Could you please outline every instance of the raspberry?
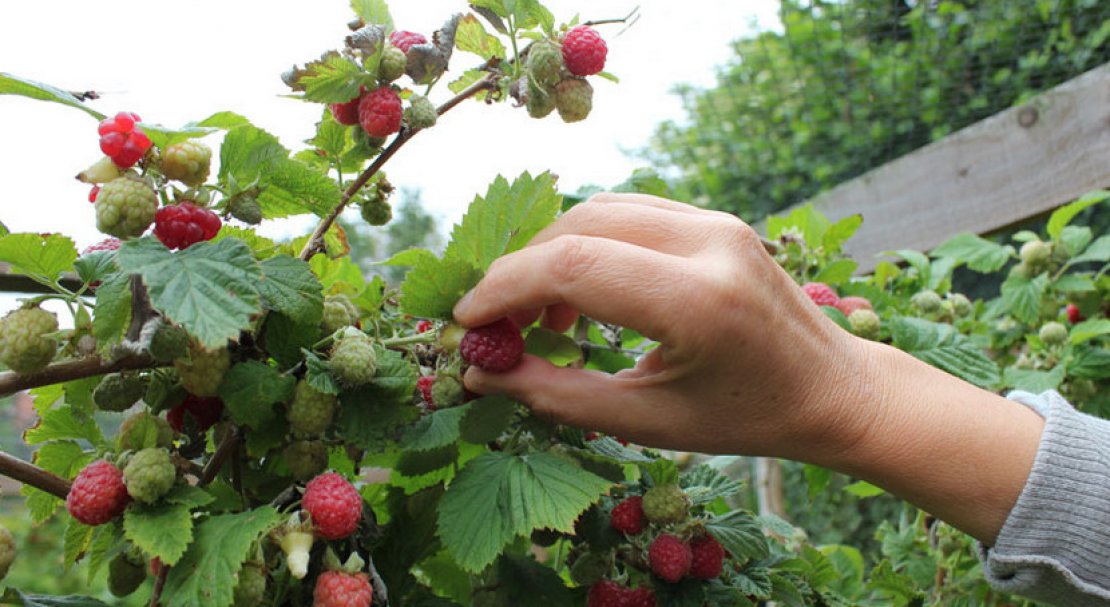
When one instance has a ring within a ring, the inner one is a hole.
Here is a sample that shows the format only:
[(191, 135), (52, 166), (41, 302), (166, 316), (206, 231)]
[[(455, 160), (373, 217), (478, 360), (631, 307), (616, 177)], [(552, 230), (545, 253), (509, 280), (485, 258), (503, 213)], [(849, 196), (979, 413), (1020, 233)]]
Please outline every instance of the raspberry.
[(531, 47), (527, 60), (527, 70), (530, 81), (534, 82), (544, 88), (551, 88), (558, 84), (562, 78), (564, 60), (562, 51), (557, 43), (550, 41), (540, 41)]
[(855, 311), (861, 309), (865, 309), (869, 310), (873, 309), (871, 302), (864, 297), (849, 296), (840, 299), (833, 305), (846, 316), (850, 316)]
[(143, 410), (127, 418), (121, 425), (117, 439), (117, 446), (120, 451), (133, 451), (153, 447), (167, 448), (172, 445), (174, 432), (168, 421), (147, 411)]
[(936, 292), (929, 290), (917, 292), (911, 299), (911, 304), (921, 312), (926, 314), (939, 312), (942, 308), (943, 302), (940, 297)]
[(689, 575), (694, 578), (704, 580), (711, 580), (721, 576), (726, 549), (713, 537), (707, 535), (691, 542), (690, 547), (692, 559)]
[(378, 75), (380, 80), (384, 82), (392, 82), (404, 75), (407, 65), (407, 59), (405, 51), (395, 46), (387, 46), (384, 50), (379, 63)]
[(216, 396), (220, 384), (226, 372), (230, 366), (230, 356), (227, 348), (219, 348), (215, 350), (208, 350), (194, 343), (190, 343), (188, 349), (188, 357), (174, 360), (173, 364), (178, 373), (182, 386), (191, 394), (202, 397), (211, 397)]
[(415, 329), (417, 333), (426, 333), (434, 328), (434, 323), (429, 320), (421, 320), (416, 323)]
[(206, 181), (209, 175), (212, 153), (212, 149), (199, 141), (187, 140), (169, 146), (162, 152), (161, 165), (162, 172), (168, 179), (175, 179), (191, 187), (198, 187)]
[(625, 607), (625, 598), (627, 589), (611, 580), (603, 580), (592, 585), (589, 591), (587, 599), (587, 607)]
[(17, 548), (13, 534), (5, 527), (0, 524), (0, 581), (6, 576), (17, 554)]
[(233, 592), (234, 600), (232, 607), (255, 607), (263, 604), (267, 581), (267, 574), (263, 565), (256, 563), (245, 563), (238, 573), (238, 581)]
[(880, 319), (876, 313), (868, 309), (860, 309), (851, 313), (848, 317), (848, 321), (853, 333), (866, 339), (875, 339), (878, 337), (881, 325)]
[(147, 378), (134, 372), (112, 373), (104, 377), (94, 390), (92, 394), (93, 401), (97, 408), (103, 411), (121, 412), (127, 410), (144, 396), (149, 382)]
[(644, 493), (642, 504), (643, 510), (648, 520), (656, 524), (669, 524), (682, 522), (688, 516), (689, 500), (684, 491), (676, 484), (655, 486)]
[(328, 459), (327, 445), (320, 441), (297, 440), (288, 445), (283, 452), (291, 476), (298, 481), (307, 481), (327, 469)]
[(527, 85), (527, 93), (525, 102), (526, 108), (530, 116), (537, 119), (545, 117), (555, 110), (556, 104), (555, 87), (545, 87), (535, 82), (529, 81)]
[(337, 571), (328, 571), (321, 574), (317, 579), (313, 594), (313, 607), (371, 607), (373, 592), (366, 573), (348, 573)]
[(1051, 257), (1053, 252), (1053, 248), (1051, 244), (1038, 240), (1033, 240), (1023, 244), (1020, 250), (1020, 258), (1026, 264), (1033, 267), (1039, 267), (1048, 262)]
[(56, 353), (57, 343), (47, 335), (58, 331), (58, 323), (55, 315), (38, 307), (30, 307), (11, 311), (0, 320), (0, 362), (19, 374), (28, 374), (40, 371), (48, 365)]
[(108, 586), (110, 592), (117, 597), (124, 597), (134, 593), (147, 577), (146, 567), (140, 555), (134, 550), (126, 550), (117, 554), (109, 563)]
[(175, 359), (185, 356), (188, 352), (188, 336), (184, 329), (178, 326), (163, 321), (156, 324), (150, 337), (148, 349), (153, 358), (160, 362), (171, 362)]
[(261, 206), (254, 195), (246, 193), (241, 193), (232, 197), (229, 202), (227, 210), (232, 217), (250, 225), (256, 225), (262, 222), (263, 216)]
[(1066, 312), (1069, 323), (1074, 324), (1081, 322), (1085, 319), (1077, 305), (1073, 303), (1069, 303), (1066, 308)]
[(630, 535), (636, 535), (642, 532), (645, 526), (645, 517), (643, 509), (643, 498), (639, 496), (633, 496), (624, 500), (614, 507), (611, 513), (610, 522), (612, 528), (622, 533)]
[(104, 460), (97, 460), (87, 465), (74, 479), (66, 499), (67, 510), (76, 520), (84, 524), (94, 526), (106, 523), (121, 515), (131, 499), (124, 482), (123, 473), (113, 464)]
[(674, 535), (668, 534), (662, 534), (654, 540), (650, 546), (648, 553), (651, 569), (659, 577), (668, 582), (675, 583), (679, 581), (690, 572), (692, 564), (692, 554), (690, 546)]
[(365, 132), (372, 137), (386, 137), (400, 130), (402, 121), (402, 102), (397, 93), (391, 87), (385, 86), (368, 93), (361, 98), (359, 105), (359, 123)]
[(133, 498), (143, 503), (150, 504), (154, 503), (167, 493), (173, 486), (176, 480), (176, 469), (171, 460), (167, 450), (158, 448), (148, 448), (140, 451), (135, 454), (124, 468), (123, 474), (128, 493)]
[(218, 398), (206, 398), (190, 395), (184, 399), (184, 401), (167, 412), (166, 420), (176, 432), (184, 432), (186, 425), (186, 415), (198, 432), (205, 432), (215, 424), (221, 418), (224, 407), (223, 401)]
[(421, 95), (412, 95), (409, 99), (409, 107), (403, 112), (404, 123), (409, 129), (416, 130), (428, 128), (435, 125), (438, 117), (437, 109), (433, 103), (426, 97)]
[(110, 237), (87, 247), (81, 253), (82, 256), (98, 252), (111, 251), (115, 251), (119, 249), (121, 245), (121, 242), (118, 238)]
[(555, 89), (555, 105), (563, 121), (567, 123), (577, 122), (587, 118), (592, 109), (593, 88), (586, 80), (577, 78), (569, 78), (559, 83)]
[(465, 399), (465, 389), (461, 381), (456, 375), (440, 375), (436, 376), (430, 390), (432, 398), (431, 402), (438, 408), (445, 408), (455, 406), (463, 403)]
[(801, 287), (811, 300), (816, 304), (820, 306), (836, 306), (839, 301), (839, 297), (833, 289), (828, 285), (824, 283), (807, 283)]
[(637, 588), (626, 593), (623, 607), (657, 607), (655, 595), (653, 590), (649, 588)]
[(342, 539), (351, 535), (356, 529), (361, 518), (362, 508), (362, 498), (353, 485), (337, 473), (326, 473), (316, 477), (306, 485), (301, 507), (310, 515), (316, 534), (328, 540)]
[(366, 89), (360, 89), (360, 95), (346, 102), (330, 104), (329, 107), (333, 117), (339, 124), (350, 126), (359, 124), (359, 104)]
[(331, 425), (336, 407), (337, 398), (333, 395), (322, 393), (313, 388), (306, 380), (302, 379), (296, 385), (294, 395), (288, 407), (287, 417), (293, 436), (300, 439), (321, 437)]
[(362, 385), (372, 382), (376, 372), (376, 355), (371, 337), (359, 332), (355, 332), (339, 339), (334, 346), (330, 358), (331, 367), (335, 374), (343, 383), (354, 386)]
[(325, 297), (323, 309), (322, 326), (324, 333), (329, 335), (340, 329), (353, 325), (358, 322), (360, 314), (359, 309), (346, 295), (337, 294)]
[(951, 302), (953, 311), (957, 317), (966, 317), (971, 315), (974, 311), (973, 303), (964, 295), (957, 293), (948, 293), (948, 301)]
[(587, 76), (599, 73), (604, 69), (607, 52), (607, 45), (594, 28), (583, 25), (579, 25), (571, 29), (566, 35), (563, 41), (562, 54), (568, 71), (577, 76)]
[(370, 225), (379, 226), (387, 224), (392, 218), (392, 209), (390, 204), (383, 200), (375, 200), (371, 201), (365, 201), (360, 204), (360, 210), (362, 218)]
[(163, 207), (156, 212), (154, 234), (164, 245), (171, 249), (184, 249), (198, 242), (210, 240), (217, 235), (221, 227), (222, 223), (218, 215), (208, 209), (196, 206), (188, 201)]
[(121, 112), (115, 116), (101, 121), (97, 129), (100, 136), (100, 149), (107, 156), (111, 158), (114, 164), (123, 169), (129, 168), (141, 159), (152, 145), (151, 141), (141, 129), (135, 127), (135, 123), (141, 120), (135, 113)]
[(403, 52), (407, 54), (412, 46), (429, 43), (427, 38), (420, 33), (398, 30), (391, 33), (389, 37), (389, 42)]
[(1069, 334), (1067, 327), (1061, 323), (1057, 322), (1048, 322), (1039, 330), (1039, 337), (1044, 344), (1051, 345), (1057, 345), (1065, 343), (1067, 341)]
[(469, 364), (491, 372), (505, 372), (516, 366), (521, 360), (524, 350), (524, 342), (519, 330), (513, 322), (507, 318), (503, 318), (490, 324), (467, 330), (460, 343), (459, 350), (464, 360)]
[(436, 375), (429, 375), (418, 378), (416, 385), (421, 394), (424, 403), (433, 411), (437, 408), (432, 391), (432, 388), (436, 379)]
[(100, 189), (100, 185), (94, 185), (90, 190), (88, 195), (88, 199), (89, 203), (95, 203), (96, 197), (98, 196)]
[(578, 557), (574, 562), (570, 570), (571, 579), (581, 586), (591, 586), (601, 581), (610, 571), (611, 565), (608, 559), (601, 555), (595, 552), (588, 552)]
[(158, 197), (154, 190), (143, 180), (132, 176), (124, 176), (104, 184), (97, 196), (95, 205), (97, 229), (102, 232), (122, 239), (140, 236), (152, 223), (158, 210)]

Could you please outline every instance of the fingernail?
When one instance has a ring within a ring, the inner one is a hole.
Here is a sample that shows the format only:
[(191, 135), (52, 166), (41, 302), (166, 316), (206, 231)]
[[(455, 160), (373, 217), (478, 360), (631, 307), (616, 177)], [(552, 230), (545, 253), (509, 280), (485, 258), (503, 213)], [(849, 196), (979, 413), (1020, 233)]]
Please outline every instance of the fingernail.
[(474, 291), (472, 290), (466, 293), (456, 304), (453, 309), (453, 314), (457, 320), (461, 313), (462, 315), (466, 310), (472, 303), (474, 295)]

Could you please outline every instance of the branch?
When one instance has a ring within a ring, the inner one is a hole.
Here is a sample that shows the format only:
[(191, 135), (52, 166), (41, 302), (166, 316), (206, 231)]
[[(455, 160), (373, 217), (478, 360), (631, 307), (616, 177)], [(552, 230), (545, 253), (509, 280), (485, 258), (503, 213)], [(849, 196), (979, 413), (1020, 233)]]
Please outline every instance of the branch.
[(233, 454), (237, 447), (239, 442), (239, 438), (238, 429), (234, 426), (230, 426), (226, 434), (213, 455), (204, 468), (203, 473), (198, 483), (202, 487), (207, 485), (215, 479), (226, 460)]
[(34, 465), (14, 457), (4, 452), (0, 452), (0, 474), (34, 487), (64, 500), (68, 495), (71, 483), (64, 479)]
[(95, 354), (84, 358), (67, 360), (49, 365), (40, 372), (31, 374), (20, 374), (9, 372), (0, 373), (0, 397), (7, 396), (23, 390), (95, 376), (127, 370), (152, 368), (162, 366), (147, 355), (131, 355), (112, 361), (108, 361)]
[(367, 566), (369, 572), (373, 590), (373, 599), (372, 604), (379, 607), (388, 607), (388, 590), (384, 582), (376, 568), (371, 554), (368, 552), (366, 556)]
[(162, 562), (156, 577), (150, 601), (147, 607), (158, 607), (160, 599), (170, 567), (170, 566)]
[[(313, 254), (322, 249), (324, 236), (355, 195), (384, 165), (405, 143), (419, 132), (406, 129), (400, 133), (380, 155), (349, 186), (344, 193), (339, 204), (318, 224), (299, 255), (301, 259), (307, 261)], [(456, 95), (437, 109), (438, 115), (443, 115), (467, 99), (483, 91), (493, 88), (496, 78), (496, 74), (489, 74)]]

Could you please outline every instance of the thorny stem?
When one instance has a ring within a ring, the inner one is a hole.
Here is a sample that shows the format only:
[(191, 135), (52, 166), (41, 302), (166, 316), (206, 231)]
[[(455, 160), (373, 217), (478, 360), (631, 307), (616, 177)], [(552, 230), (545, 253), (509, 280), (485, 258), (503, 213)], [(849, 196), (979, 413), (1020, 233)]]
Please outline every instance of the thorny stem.
[(70, 486), (70, 482), (30, 463), (14, 457), (4, 452), (0, 452), (0, 474), (41, 490), (64, 500), (68, 494)]
[[(319, 223), (298, 257), (306, 261), (314, 254), (322, 249), (324, 236), (355, 195), (390, 159), (402, 146), (418, 132), (406, 129), (402, 131), (378, 157), (345, 190), (338, 205)], [(437, 111), (438, 115), (443, 115), (465, 100), (483, 91), (493, 88), (497, 75), (491, 73), (462, 91), (439, 107)]]

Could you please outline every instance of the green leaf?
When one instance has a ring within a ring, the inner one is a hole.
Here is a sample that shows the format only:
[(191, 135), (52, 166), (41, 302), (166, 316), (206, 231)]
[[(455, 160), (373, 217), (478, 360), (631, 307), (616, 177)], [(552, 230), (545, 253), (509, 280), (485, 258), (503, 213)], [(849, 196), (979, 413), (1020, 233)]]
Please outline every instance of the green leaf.
[(858, 481), (844, 487), (844, 491), (861, 499), (873, 497), (884, 494), (885, 490), (864, 481)]
[(220, 165), (219, 178), (221, 182), (226, 182), (232, 175), (239, 183), (248, 184), (261, 175), (262, 169), (287, 158), (289, 154), (275, 136), (248, 123), (230, 129), (226, 135), (220, 149)]
[(270, 314), (266, 320), (262, 339), (266, 349), (275, 360), (285, 368), (293, 367), (301, 360), (303, 350), (310, 348), (320, 339), (322, 330), (319, 323), (312, 323), (308, 324), (296, 323), (284, 315), (275, 312)]
[(333, 51), (319, 61), (313, 62), (299, 80), (299, 84), (305, 87), (305, 99), (322, 103), (344, 103), (359, 96), (360, 87), (372, 84), (372, 76), (363, 71), (360, 65)]
[(45, 236), (37, 234), (21, 234), (0, 235), (0, 261), (10, 264), (12, 272), (41, 278), (47, 281), (53, 281), (59, 278), (62, 273), (72, 270), (77, 257), (77, 251), (73, 242), (69, 237), (56, 234)]
[(1110, 334), (1110, 319), (1091, 319), (1082, 322), (1071, 328), (1070, 335), (1071, 343), (1077, 345), (1099, 336), (1103, 335)]
[(838, 284), (849, 281), (859, 264), (855, 261), (850, 259), (838, 259), (824, 266), (813, 280), (816, 282), (823, 282), (829, 284)]
[(283, 314), (299, 324), (316, 324), (321, 321), (323, 305), (322, 286), (306, 262), (286, 255), (281, 255), (261, 261), (263, 278), (258, 287), (266, 308)]
[(306, 351), (305, 353), (306, 371), (305, 378), (309, 385), (316, 390), (325, 394), (337, 395), (340, 394), (340, 386), (337, 380), (332, 375), (327, 363), (314, 354)]
[(88, 563), (87, 574), (87, 583), (91, 584), (106, 561), (110, 551), (119, 541), (121, 534), (117, 523), (97, 526), (94, 530), (93, 535), (86, 557)]
[(459, 425), (460, 436), (465, 441), (477, 444), (484, 444), (496, 439), (507, 430), (516, 415), (518, 407), (514, 401), (501, 396), (487, 396), (471, 402), (467, 406), (467, 410)]
[(1006, 387), (1038, 394), (1048, 390), (1056, 390), (1066, 377), (1066, 369), (1064, 365), (1058, 365), (1050, 371), (1027, 369), (1021, 369), (1014, 367), (1006, 368), (1003, 374), (1003, 383)]
[(416, 261), (416, 265), (407, 273), (401, 287), (401, 305), (405, 313), (426, 318), (451, 319), (453, 315), (453, 307), (464, 294), (476, 285), (482, 275), (481, 271), (466, 262), (454, 259), (442, 259), (420, 255)]
[(89, 415), (70, 406), (65, 406), (52, 409), (42, 415), (36, 425), (24, 433), (24, 441), (29, 445), (34, 445), (50, 441), (69, 439), (80, 439), (85, 440), (95, 446), (105, 445), (104, 439), (100, 429), (95, 422)]
[(1058, 292), (1067, 293), (1087, 293), (1094, 292), (1097, 288), (1093, 280), (1088, 276), (1080, 274), (1067, 274), (1052, 283), (1052, 288)]
[(825, 248), (830, 251), (839, 251), (844, 243), (852, 237), (863, 223), (863, 217), (859, 214), (855, 214), (843, 218), (832, 225), (824, 235), (822, 240)]
[(819, 247), (824, 243), (824, 239), (831, 226), (830, 222), (809, 203), (794, 209), (790, 214), (784, 217), (778, 216), (768, 218), (767, 225), (768, 237), (773, 240), (779, 238), (783, 232), (793, 228), (800, 231), (807, 246), (814, 249)]
[(160, 149), (191, 139), (204, 137), (218, 131), (218, 128), (188, 125), (179, 129), (172, 129), (159, 125), (147, 123), (138, 123), (141, 128), (148, 136), (154, 145)]
[(736, 558), (757, 560), (767, 557), (770, 553), (769, 545), (761, 527), (751, 514), (740, 510), (736, 510), (710, 519), (705, 523), (706, 531), (716, 539)]
[(1067, 370), (1068, 375), (1081, 378), (1098, 380), (1110, 377), (1110, 351), (1105, 348), (1081, 350), (1068, 365)]
[(963, 233), (954, 237), (932, 250), (930, 254), (936, 257), (948, 257), (953, 258), (967, 265), (971, 270), (981, 273), (993, 273), (1001, 269), (1009, 260), (1013, 253), (1012, 247), (997, 244), (970, 233)]
[(241, 115), (230, 111), (222, 111), (214, 114), (196, 124), (196, 126), (207, 127), (213, 127), (218, 129), (227, 130), (238, 126), (249, 125), (250, 121)]
[(79, 278), (86, 284), (101, 281), (116, 270), (115, 263), (115, 256), (114, 252), (104, 251), (99, 251), (80, 256), (74, 263), (74, 267), (77, 272)]
[(458, 441), (460, 433), (459, 427), (461, 421), (469, 410), (469, 405), (464, 406), (442, 409), (423, 417), (415, 424), (406, 431), (401, 441), (401, 447), (406, 451), (431, 451), (453, 444)]
[(444, 255), (445, 259), (458, 260), (484, 271), (498, 257), (522, 248), (538, 232), (553, 221), (561, 206), (561, 198), (556, 189), (555, 177), (546, 172), (534, 178), (526, 171), (510, 185), (504, 177), (498, 176), (490, 186), (485, 196), (474, 198), (461, 222), (452, 231), (451, 240)]
[(219, 396), (224, 402), (232, 418), (236, 423), (257, 429), (263, 427), (275, 415), (274, 404), (291, 399), (296, 381), (292, 376), (284, 375), (275, 369), (257, 360), (251, 360), (233, 366), (226, 374), (219, 388)]
[(10, 230), (2, 223), (4, 222), (0, 222), (0, 236), (4, 236), (10, 233)]
[(145, 506), (136, 502), (129, 506), (124, 515), (124, 532), (127, 539), (146, 552), (160, 559), (166, 564), (173, 565), (181, 559), (193, 538), (193, 522), (189, 507), (183, 504), (164, 504), (156, 506)]
[(984, 354), (980, 348), (965, 336), (957, 332), (953, 327), (916, 318), (895, 317), (890, 322), (894, 346), (928, 363), (981, 387), (994, 387), (1000, 379), (997, 365)]
[(441, 500), (438, 509), (438, 530), (447, 550), (461, 567), (467, 571), (478, 572), (494, 561), (514, 538), (524, 536), (536, 529), (545, 528), (560, 531), (571, 531), (577, 517), (611, 486), (610, 482), (588, 472), (560, 458), (544, 453), (535, 453), (516, 456), (499, 452), (484, 454), (469, 462), (456, 477)]
[(248, 557), (252, 544), (281, 523), (283, 517), (271, 507), (265, 507), (241, 513), (214, 516), (198, 524), (195, 533), (196, 538), (180, 561), (170, 570), (163, 595), (166, 607), (194, 607), (198, 605), (209, 605), (213, 607), (226, 607), (232, 603), (237, 574), (242, 564)]
[(325, 107), (321, 120), (317, 125), (317, 131), (314, 138), (306, 142), (316, 150), (307, 150), (312, 156), (316, 156), (318, 149), (334, 159), (339, 159), (352, 145), (353, 141), (348, 135), (350, 128), (337, 122), (329, 109)]
[(1041, 309), (1041, 302), (1048, 286), (1047, 276), (1040, 275), (1030, 279), (1015, 275), (1010, 275), (1000, 287), (1003, 305), (1019, 320), (1027, 324), (1036, 324), (1039, 318)]
[(262, 181), (264, 188), (258, 199), (265, 218), (278, 218), (307, 213), (312, 213), (322, 217), (332, 211), (339, 203), (341, 194), (336, 183), (324, 173), (302, 162), (291, 159), (281, 159), (276, 161), (265, 171)]
[(1075, 201), (1061, 207), (1052, 213), (1046, 227), (1048, 234), (1054, 239), (1059, 237), (1072, 219), (1084, 210), (1094, 205), (1110, 199), (1110, 191), (1104, 190), (1097, 190), (1086, 194)]
[(214, 243), (201, 242), (181, 251), (172, 252), (155, 239), (149, 237), (124, 243), (118, 253), (118, 263), (125, 272), (142, 274), (154, 308), (164, 313), (170, 320), (181, 325), (208, 348), (222, 347), (228, 339), (237, 338), (241, 330), (249, 329), (251, 317), (261, 311), (258, 286), (263, 277), (259, 266), (246, 245), (231, 238)]
[[(489, 75), (486, 71), (475, 69), (466, 70), (458, 79), (451, 81), (448, 85), (448, 89), (453, 93), (457, 94), (461, 92)], [(481, 101), (488, 94), (485, 90), (475, 95), (475, 99)]]
[(744, 487), (742, 483), (727, 476), (709, 464), (700, 464), (682, 476), (681, 485), (694, 505), (703, 505), (712, 503), (718, 499), (732, 497)]
[(358, 389), (345, 391), (340, 396), (340, 432), (349, 442), (366, 448), (377, 447), (382, 440), (395, 437), (398, 430), (419, 417), (419, 410), (411, 405), (418, 371), (398, 352), (377, 347), (378, 371), (372, 383)]
[(211, 504), (216, 498), (202, 488), (184, 484), (175, 487), (166, 495), (162, 498), (166, 503), (183, 505), (192, 508), (202, 507)]
[(1080, 254), (1070, 261), (1071, 264), (1075, 264), (1087, 262), (1097, 262), (1104, 263), (1110, 261), (1110, 235), (1105, 235), (1100, 237), (1092, 243)]
[(542, 565), (529, 557), (515, 557), (511, 555), (503, 555), (498, 562), (498, 581), (504, 588), (511, 605), (526, 605), (538, 607), (565, 607), (572, 604), (572, 596), (559, 574), (551, 567)]
[(87, 106), (70, 92), (45, 84), (15, 76), (8, 73), (0, 72), (0, 95), (7, 94), (18, 95), (44, 101), (55, 102), (82, 110), (97, 119), (102, 121), (106, 116)]
[(387, 32), (394, 30), (394, 23), (387, 4), (384, 0), (351, 0), (351, 8), (362, 20), (365, 24), (376, 24), (385, 26)]
[(574, 339), (564, 334), (540, 327), (531, 330), (526, 337), (525, 344), (527, 353), (544, 358), (556, 366), (565, 366), (581, 359), (583, 354)]
[(55, 596), (28, 594), (13, 588), (7, 588), (0, 598), (0, 604), (15, 605), (20, 605), (24, 607), (112, 607), (107, 604), (93, 597), (72, 595), (68, 596)]
[(1066, 226), (1062, 232), (1059, 239), (1069, 257), (1077, 255), (1086, 248), (1093, 238), (1093, 232), (1088, 226)]
[(643, 464), (655, 461), (640, 452), (629, 448), (623, 445), (615, 439), (606, 436), (592, 441), (588, 441), (587, 448), (591, 451), (622, 463)]
[(739, 589), (745, 594), (763, 600), (770, 598), (772, 590), (772, 584), (770, 576), (770, 570), (763, 567), (747, 567), (736, 575), (731, 577), (730, 583)]
[(455, 43), (459, 50), (476, 54), (484, 59), (489, 59), (495, 57), (503, 58), (507, 55), (504, 46), (498, 38), (487, 33), (481, 23), (475, 15), (469, 14), (462, 18), (456, 31)]
[(63, 564), (66, 571), (83, 556), (91, 543), (94, 527), (83, 524), (72, 518), (68, 518), (63, 537)]

